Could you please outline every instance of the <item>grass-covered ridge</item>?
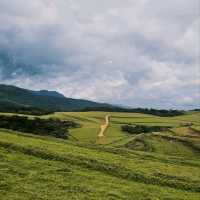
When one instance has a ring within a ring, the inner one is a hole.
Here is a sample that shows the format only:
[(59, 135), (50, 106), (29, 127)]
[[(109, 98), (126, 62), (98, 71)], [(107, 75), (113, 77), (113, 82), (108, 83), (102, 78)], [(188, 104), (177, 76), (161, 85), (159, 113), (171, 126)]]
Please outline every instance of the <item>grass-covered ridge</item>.
[[(34, 198), (34, 193), (36, 199), (81, 199), (118, 199), (137, 199), (141, 200), (150, 199), (185, 199), (198, 200), (200, 196), (200, 135), (197, 128), (200, 126), (199, 117), (199, 112), (186, 113), (186, 115), (175, 117), (158, 117), (151, 115), (135, 113), (81, 112), (64, 112), (41, 116), (42, 120), (52, 118), (66, 121), (71, 120), (81, 125), (80, 127), (73, 129), (69, 129), (69, 138), (64, 140), (47, 136), (33, 135), (29, 133), (24, 133), (6, 129), (0, 129), (0, 193), (0, 199), (20, 199), (24, 200)], [(129, 134), (121, 130), (121, 126), (127, 124), (151, 126), (171, 127), (166, 130), (139, 134)], [(109, 115), (109, 125), (103, 138), (98, 138), (98, 134), (100, 130), (100, 125), (104, 123), (106, 115)], [(30, 120), (35, 116), (29, 116)]]

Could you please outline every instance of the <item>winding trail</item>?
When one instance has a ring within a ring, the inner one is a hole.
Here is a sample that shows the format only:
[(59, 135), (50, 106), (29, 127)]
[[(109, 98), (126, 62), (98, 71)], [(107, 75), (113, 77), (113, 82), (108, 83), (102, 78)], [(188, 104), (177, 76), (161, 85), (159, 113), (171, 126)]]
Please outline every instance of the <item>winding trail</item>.
[(101, 138), (105, 136), (104, 134), (109, 125), (109, 121), (110, 115), (106, 115), (105, 118), (105, 123), (103, 124), (101, 124), (100, 129), (100, 133), (99, 131), (98, 137)]

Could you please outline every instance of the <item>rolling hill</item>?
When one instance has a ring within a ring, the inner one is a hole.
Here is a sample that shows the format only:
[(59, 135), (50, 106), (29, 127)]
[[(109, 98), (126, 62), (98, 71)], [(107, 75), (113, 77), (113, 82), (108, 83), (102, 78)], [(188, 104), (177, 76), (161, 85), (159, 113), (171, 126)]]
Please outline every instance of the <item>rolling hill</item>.
[(33, 91), (9, 85), (0, 84), (0, 104), (7, 105), (9, 105), (9, 107), (16, 106), (14, 107), (30, 108), (34, 108), (46, 110), (51, 111), (74, 111), (96, 107), (94, 108), (103, 107), (109, 107), (110, 105), (102, 103), (99, 103), (91, 101), (80, 99), (67, 98), (61, 94), (57, 92), (53, 91), (48, 91), (44, 90), (40, 91)]
[[(6, 129), (0, 129), (0, 199), (7, 200), (27, 200), (31, 199), (52, 200), (135, 200), (199, 200), (200, 196), (200, 123), (199, 118), (200, 112), (188, 112), (184, 115), (175, 117), (161, 117), (150, 115), (137, 113), (87, 112), (57, 112), (49, 115), (40, 116), (41, 119), (50, 119), (71, 120), (81, 125), (80, 127), (69, 129), (70, 137), (67, 139), (61, 139), (49, 136), (45, 136)], [(136, 134), (129, 134), (122, 131), (121, 126), (125, 124), (142, 124), (146, 126), (162, 126), (171, 127), (168, 131)], [(102, 138), (98, 138), (101, 124), (104, 122), (106, 116), (109, 116), (109, 124)], [(16, 113), (8, 114), (2, 113), (2, 115), (10, 116)], [(33, 120), (35, 116), (26, 116)]]

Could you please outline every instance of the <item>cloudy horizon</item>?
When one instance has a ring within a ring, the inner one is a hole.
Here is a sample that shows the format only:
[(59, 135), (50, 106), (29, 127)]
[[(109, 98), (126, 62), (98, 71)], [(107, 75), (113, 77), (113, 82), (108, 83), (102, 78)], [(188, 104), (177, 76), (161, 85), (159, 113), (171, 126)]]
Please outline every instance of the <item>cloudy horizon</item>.
[(45, 89), (58, 91), (69, 97), (87, 99), (97, 101), (136, 107), (171, 108), (190, 109), (199, 107), (200, 91), (200, 13), (199, 0), (169, 0), (165, 2), (158, 0), (104, 0), (100, 1), (88, 0), (36, 0), (27, 2), (26, 0), (0, 0), (0, 83), (10, 84), (29, 89), (40, 90)]

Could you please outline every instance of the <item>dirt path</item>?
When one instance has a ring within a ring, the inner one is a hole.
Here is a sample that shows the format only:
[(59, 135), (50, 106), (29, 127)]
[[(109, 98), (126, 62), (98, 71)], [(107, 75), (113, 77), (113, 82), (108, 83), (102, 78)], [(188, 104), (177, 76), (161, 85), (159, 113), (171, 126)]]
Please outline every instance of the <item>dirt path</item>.
[(107, 115), (105, 117), (105, 123), (103, 124), (101, 124), (100, 129), (101, 129), (98, 135), (99, 138), (106, 136), (104, 134), (109, 125), (109, 117), (111, 116)]

